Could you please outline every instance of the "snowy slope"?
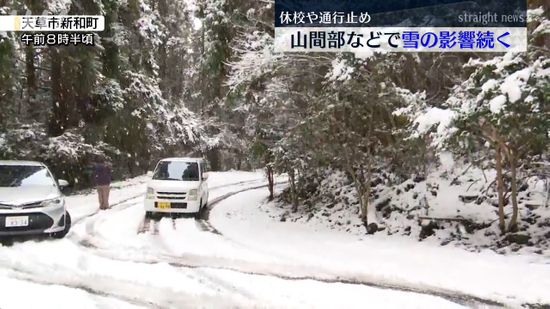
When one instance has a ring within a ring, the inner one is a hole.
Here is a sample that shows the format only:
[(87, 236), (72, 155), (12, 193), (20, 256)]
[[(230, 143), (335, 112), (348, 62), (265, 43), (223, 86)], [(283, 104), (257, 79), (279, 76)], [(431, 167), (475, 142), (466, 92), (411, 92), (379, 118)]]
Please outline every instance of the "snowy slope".
[[(548, 195), (544, 180), (536, 176), (528, 177), (526, 181), (519, 185), (518, 201), (519, 205), (519, 232), (511, 236), (501, 236), (498, 226), (498, 206), (497, 195), (492, 184), (495, 177), (495, 170), (484, 170), (465, 164), (456, 164), (450, 155), (442, 154), (440, 166), (425, 177), (418, 176), (405, 180), (396, 180), (393, 175), (384, 173), (375, 176), (369, 211), (369, 222), (376, 222), (380, 229), (379, 233), (388, 235), (407, 236), (413, 239), (435, 243), (445, 246), (457, 246), (473, 252), (489, 250), (502, 254), (534, 254), (546, 259), (550, 258), (550, 207), (547, 203)], [(338, 231), (345, 231), (358, 236), (366, 235), (366, 230), (360, 219), (356, 190), (343, 172), (329, 171), (317, 190), (317, 194), (307, 202), (314, 205), (310, 208), (300, 205), (298, 213), (291, 213), (291, 206), (281, 202), (279, 206), (287, 211), (271, 215), (277, 220), (286, 220), (311, 225), (325, 226)], [(506, 221), (510, 219), (512, 207), (510, 202), (505, 208)], [(523, 244), (512, 237), (525, 239)]]
[(278, 219), (286, 212), (273, 203), (265, 203), (266, 192), (259, 190), (229, 198), (216, 207), (212, 213), (212, 224), (228, 238), (236, 242), (280, 259), (291, 265), (301, 265), (296, 275), (307, 276), (347, 278), (359, 281), (380, 283), (436, 291), (454, 291), (504, 303), (511, 306), (518, 306), (524, 303), (550, 303), (550, 295), (547, 288), (550, 284), (550, 261), (539, 256), (504, 256), (488, 251), (474, 253), (451, 247), (441, 247), (435, 242), (419, 242), (408, 237), (389, 236), (382, 233), (371, 236), (363, 236), (359, 237), (349, 233), (335, 231), (322, 224), (303, 224), (303, 222), (282, 222)]

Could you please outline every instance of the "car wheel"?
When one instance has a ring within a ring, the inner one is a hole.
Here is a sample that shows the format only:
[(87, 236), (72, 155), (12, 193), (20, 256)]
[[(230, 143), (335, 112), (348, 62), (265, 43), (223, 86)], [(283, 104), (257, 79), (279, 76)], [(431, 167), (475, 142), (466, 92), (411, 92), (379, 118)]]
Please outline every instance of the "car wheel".
[(72, 221), (69, 212), (66, 211), (65, 214), (65, 227), (63, 231), (58, 232), (54, 233), (51, 235), (53, 238), (60, 239), (64, 238), (68, 233), (70, 230)]
[(195, 219), (200, 219), (201, 217), (201, 215), (203, 211), (202, 198), (199, 203), (199, 208), (198, 212), (197, 212), (193, 214)]
[(149, 219), (153, 218), (154, 215), (152, 211), (146, 211), (145, 217)]

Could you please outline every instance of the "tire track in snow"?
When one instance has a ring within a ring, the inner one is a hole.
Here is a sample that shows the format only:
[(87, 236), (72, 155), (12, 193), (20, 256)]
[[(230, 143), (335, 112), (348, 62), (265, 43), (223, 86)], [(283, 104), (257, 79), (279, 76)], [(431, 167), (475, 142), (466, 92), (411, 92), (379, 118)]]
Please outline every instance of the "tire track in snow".
[[(236, 307), (245, 305), (250, 301), (242, 300), (232, 297), (223, 297), (203, 294), (187, 293), (183, 290), (174, 290), (161, 287), (156, 287), (144, 284), (102, 276), (92, 275), (88, 276), (82, 275), (76, 277), (70, 272), (63, 273), (64, 269), (56, 269), (58, 277), (54, 277), (47, 273), (39, 273), (14, 266), (13, 265), (10, 269), (12, 278), (41, 285), (60, 286), (83, 291), (94, 296), (110, 298), (146, 308), (185, 308), (202, 307), (206, 306), (214, 308), (220, 308), (229, 304)], [(187, 276), (191, 279), (198, 280), (192, 276)]]
[[(181, 306), (181, 304), (196, 305), (204, 305), (205, 300), (203, 296), (199, 298), (192, 295), (187, 295), (181, 296), (181, 292), (176, 295), (164, 296), (163, 291), (157, 291), (161, 299), (168, 299), (175, 300), (168, 303), (143, 301), (133, 295), (146, 295), (151, 294), (154, 287), (148, 286), (139, 286), (134, 283), (117, 281), (112, 278), (100, 278), (94, 276), (88, 280), (80, 280), (80, 282), (75, 282), (71, 277), (70, 271), (66, 270), (65, 279), (56, 278), (52, 278), (49, 273), (37, 278), (37, 272), (13, 265), (9, 268), (17, 279), (38, 284), (49, 285), (57, 285), (82, 290), (90, 294), (117, 299), (148, 308), (156, 308)], [(93, 242), (94, 228), (99, 216), (107, 212), (101, 211), (99, 209), (91, 213), (77, 218), (73, 222), (73, 227), (85, 223), (85, 232), (93, 237), (89, 239), (83, 238), (76, 243), (86, 248), (96, 248)], [(108, 211), (123, 211), (140, 203), (136, 200), (142, 198), (145, 194), (141, 193), (126, 198), (112, 204)], [(220, 282), (212, 282), (210, 289), (218, 290), (222, 287), (231, 292), (239, 292), (235, 288), (224, 283), (225, 286), (215, 285)], [(254, 180), (244, 181), (213, 187), (220, 188), (241, 185), (263, 181), (258, 179)], [(223, 300), (220, 301), (218, 297), (215, 298), (211, 297), (206, 303), (211, 303), (218, 307), (228, 304)], [(204, 273), (199, 276), (198, 280), (205, 284), (210, 283), (205, 281), (219, 281)], [(121, 288), (122, 287), (131, 292), (106, 292), (109, 290), (116, 290)], [(73, 241), (75, 237), (74, 232), (69, 238)], [(120, 259), (121, 262), (132, 262), (126, 259)], [(43, 265), (43, 269), (49, 269), (48, 265)], [(142, 292), (136, 294), (136, 290), (141, 290)], [(60, 269), (56, 269), (56, 273), (60, 271)], [(107, 290), (105, 286), (111, 286)], [(243, 293), (239, 293), (243, 296), (247, 298)], [(97, 284), (102, 281), (104, 284)], [(158, 233), (158, 225), (156, 229)]]
[[(157, 264), (165, 263), (177, 269), (193, 269), (197, 271), (205, 269), (231, 271), (246, 275), (276, 278), (289, 281), (314, 281), (329, 284), (345, 284), (366, 286), (380, 289), (414, 293), (439, 297), (455, 303), (474, 308), (501, 308), (506, 306), (501, 303), (495, 301), (465, 294), (449, 290), (439, 289), (434, 287), (430, 288), (423, 287), (418, 288), (397, 283), (394, 284), (382, 282), (378, 282), (376, 278), (368, 279), (363, 276), (359, 278), (347, 277), (328, 273), (323, 270), (316, 271), (312, 268), (308, 271), (301, 266), (297, 266), (266, 264), (262, 264), (245, 261), (240, 261), (232, 259), (216, 258), (187, 254), (177, 257), (165, 255), (152, 258), (135, 258), (129, 259), (125, 257), (115, 255), (111, 251), (102, 249), (93, 246), (89, 248), (97, 255), (113, 260), (117, 260), (123, 262), (130, 262), (154, 265)], [(240, 295), (243, 291), (237, 290)], [(220, 281), (216, 277), (215, 281)]]
[[(166, 255), (163, 259), (156, 258), (152, 259), (128, 258), (128, 255), (139, 256), (139, 250), (129, 247), (122, 250), (121, 256), (117, 256), (110, 250), (100, 247), (94, 240), (107, 240), (97, 235), (94, 237), (80, 240), (79, 245), (90, 249), (92, 254), (111, 260), (122, 262), (130, 262), (147, 264), (152, 265), (164, 263), (174, 267), (173, 261), (178, 257)], [(198, 275), (197, 278), (204, 284), (209, 284), (210, 288), (230, 293), (233, 295), (238, 295), (245, 299), (251, 300), (255, 299), (253, 295), (242, 290), (237, 289), (231, 282), (209, 274), (199, 267), (175, 267), (180, 269), (184, 268), (189, 269), (193, 269), (194, 273)], [(148, 235), (155, 236), (160, 235), (159, 231), (161, 220), (163, 220), (166, 228), (177, 231), (176, 220), (173, 218), (163, 218), (158, 220), (153, 219), (144, 221), (146, 226), (149, 225), (148, 230), (152, 232)], [(86, 233), (92, 236), (95, 232), (95, 225), (104, 221), (103, 216), (96, 216), (86, 221)], [(196, 255), (197, 260), (204, 260), (206, 257)], [(163, 243), (163, 238), (159, 238), (157, 243)], [(157, 252), (153, 253), (158, 256)]]
[[(134, 260), (126, 258), (115, 258), (111, 255), (107, 254), (98, 254), (99, 248), (95, 243), (99, 236), (102, 240), (108, 241), (95, 233), (95, 226), (102, 218), (106, 212), (97, 211), (76, 223), (78, 224), (85, 223), (85, 237), (81, 237), (77, 244), (90, 250), (97, 255), (106, 258), (123, 262), (134, 262), (139, 263), (144, 261), (137, 259)], [(209, 275), (195, 268), (195, 272), (199, 273), (200, 279), (209, 281), (213, 288), (221, 288), (234, 294), (237, 294), (246, 299), (254, 299), (251, 295), (235, 288), (231, 283)], [(146, 218), (139, 224), (138, 233), (145, 233), (152, 230), (152, 235), (159, 235), (159, 226), (160, 220)], [(131, 207), (139, 204), (139, 202), (132, 202), (143, 195), (128, 198), (114, 205), (109, 211), (113, 210), (118, 212), (123, 211)], [(256, 183), (264, 180), (251, 180), (214, 187), (217, 188), (229, 187)], [(215, 233), (213, 229), (208, 227), (209, 223), (204, 220), (197, 220), (207, 231)], [(171, 227), (176, 231), (176, 222), (172, 217), (171, 222)], [(223, 199), (217, 198), (214, 199), (215, 203)], [(128, 253), (130, 248), (126, 248), (124, 253)], [(71, 234), (73, 240), (77, 237)], [(159, 264), (155, 262), (146, 264)], [(242, 189), (237, 192), (243, 192)], [(227, 193), (223, 196), (229, 196)]]
[[(129, 206), (121, 209), (118, 207), (138, 198), (141, 198), (145, 196), (145, 193), (139, 193), (123, 199), (115, 203), (111, 204), (109, 210), (113, 209), (118, 210), (123, 210), (134, 205), (129, 205)], [(237, 182), (228, 184), (220, 185), (209, 188), (209, 190), (214, 190), (228, 187), (248, 184), (260, 182), (265, 181), (262, 179), (256, 179), (254, 180), (250, 180)], [(102, 212), (99, 208), (94, 211), (86, 215), (80, 217), (73, 220), (73, 225), (77, 225), (81, 222)], [(123, 188), (131, 186), (131, 185), (120, 187)], [(139, 185), (146, 183), (144, 182), (140, 182)]]
[[(122, 211), (130, 207), (135, 206), (135, 203), (129, 203), (137, 199), (145, 197), (145, 193), (140, 193), (123, 199), (115, 203), (113, 203), (107, 211), (114, 210), (118, 211)], [(235, 186), (250, 184), (254, 183), (263, 182), (263, 179), (256, 179), (254, 180), (250, 180), (237, 182), (228, 184), (219, 185), (208, 189), (213, 190)], [(93, 212), (73, 220), (73, 226), (76, 226), (84, 221), (94, 217), (102, 213), (102, 210), (97, 209)], [(217, 203), (219, 198), (213, 199)], [(243, 192), (242, 190), (238, 193)], [(207, 203), (210, 205), (211, 202)]]
[(195, 222), (197, 226), (198, 229), (204, 232), (207, 232), (222, 236), (221, 235), (221, 233), (214, 228), (212, 226), (209, 222), (203, 219), (196, 219)]
[[(94, 245), (87, 247), (106, 258), (148, 264), (167, 263), (176, 268), (226, 270), (248, 275), (271, 277), (292, 281), (301, 281), (308, 280), (331, 284), (339, 283), (344, 284), (361, 285), (376, 288), (436, 296), (460, 304), (473, 307), (489, 306), (498, 307), (505, 307), (502, 303), (449, 290), (439, 289), (435, 287), (424, 287), (420, 288), (397, 283), (382, 283), (374, 278), (362, 278), (345, 277), (335, 274), (331, 274), (321, 269), (317, 271), (304, 271), (302, 267), (290, 267), (286, 265), (261, 264), (218, 257), (212, 257), (189, 254), (179, 256), (161, 255), (152, 259), (133, 259), (129, 260), (115, 255), (111, 252)], [(260, 185), (225, 194), (211, 201), (196, 223), (200, 230), (222, 236), (208, 221), (210, 210), (223, 200), (238, 194), (267, 187), (267, 185)], [(157, 230), (159, 221), (153, 221)], [(286, 184), (285, 181), (276, 185)], [(281, 270), (271, 271), (278, 268)]]
[[(335, 283), (361, 285), (377, 288), (437, 296), (459, 304), (475, 307), (485, 306), (504, 307), (501, 303), (491, 300), (433, 287), (424, 287), (420, 288), (396, 283), (380, 283), (376, 279), (343, 277), (335, 274), (318, 275), (326, 272), (321, 269), (310, 273), (302, 271), (303, 267), (298, 267), (289, 269), (289, 265), (281, 265), (281, 271), (272, 271), (268, 269), (276, 269), (278, 265), (268, 264), (264, 265), (245, 261), (239, 261), (217, 257), (210, 257), (188, 254), (181, 256), (162, 255), (149, 259), (129, 259), (117, 256), (111, 252), (92, 243), (80, 242), (81, 245), (103, 257), (116, 260), (148, 264), (166, 263), (176, 268), (226, 270), (254, 276), (274, 277), (279, 279), (296, 281), (309, 280), (330, 284)], [(208, 206), (201, 214), (195, 225), (202, 231), (209, 232), (220, 236), (224, 236), (208, 222), (211, 209), (223, 200), (238, 194), (266, 187), (268, 186), (264, 184), (227, 193), (210, 201)], [(151, 220), (153, 224), (153, 235), (158, 235), (158, 225), (159, 221)], [(243, 182), (215, 187), (216, 188), (226, 187), (249, 183), (258, 181), (247, 181)], [(121, 211), (136, 204), (115, 209)], [(133, 200), (130, 198), (118, 204)], [(276, 185), (287, 183), (282, 181)]]
[[(267, 187), (269, 185), (264, 184), (256, 186), (242, 189), (224, 194), (208, 202), (208, 206), (203, 209), (199, 217), (195, 220), (198, 230), (211, 233), (220, 236), (223, 234), (213, 227), (208, 220), (211, 209), (220, 202), (228, 198), (241, 193)], [(86, 236), (76, 240), (77, 243), (89, 249), (101, 249), (98, 245), (94, 244), (99, 237), (101, 241), (108, 242), (108, 240), (98, 236), (95, 232), (94, 226), (99, 215), (103, 214), (103, 212), (99, 211), (87, 217), (86, 218)], [(143, 221), (139, 225), (137, 233), (142, 234), (149, 232), (154, 236), (159, 234), (159, 224), (162, 218), (158, 219), (144, 217)], [(127, 199), (123, 202), (117, 204), (116, 207), (113, 207), (109, 210), (123, 211), (133, 206), (138, 206), (134, 203), (129, 202), (136, 199), (136, 197)], [(219, 188), (258, 182), (260, 180), (255, 180), (251, 181), (246, 181), (215, 187)], [(286, 184), (288, 182), (278, 182), (276, 185)], [(125, 250), (133, 250), (134, 248), (130, 247), (126, 247)], [(179, 258), (179, 256), (169, 256), (173, 259)], [(75, 240), (75, 236), (71, 235), (70, 239)], [(173, 221), (174, 230), (175, 228), (175, 222)]]
[(146, 195), (143, 193), (139, 193), (141, 194), (134, 195), (117, 202), (110, 205), (110, 208), (106, 210), (102, 210), (98, 209), (91, 213), (80, 217), (76, 219), (72, 222), (73, 226), (75, 226), (90, 218), (91, 218), (100, 214), (104, 211), (108, 211), (113, 210), (121, 211), (135, 205), (134, 203), (129, 203), (132, 201), (143, 197)]
[(35, 274), (28, 273), (23, 270), (12, 268), (11, 270), (12, 278), (19, 280), (36, 284), (40, 285), (53, 286), (61, 286), (67, 288), (83, 291), (91, 295), (101, 297), (109, 298), (118, 300), (129, 304), (146, 308), (160, 308), (153, 303), (134, 298), (127, 297), (107, 292), (103, 290), (97, 290), (88, 286), (81, 285), (77, 284), (73, 284), (65, 283), (59, 281), (53, 280), (47, 280), (43, 278), (36, 278)]
[[(212, 263), (219, 263), (219, 259), (214, 259), (198, 255), (187, 255), (180, 257), (166, 255), (144, 256), (137, 250), (130, 251), (126, 250), (121, 254), (117, 254), (110, 250), (99, 247), (91, 241), (84, 240), (79, 243), (82, 247), (88, 250), (93, 254), (99, 257), (120, 262), (129, 262), (149, 265), (166, 264), (177, 269), (187, 269), (194, 270), (196, 274), (199, 274), (198, 280), (205, 284), (211, 283), (210, 288), (217, 289), (222, 288), (226, 291), (230, 291), (243, 297), (249, 299), (254, 299), (252, 295), (236, 289), (231, 283), (218, 277), (214, 277), (203, 272), (202, 269), (213, 269), (234, 271), (246, 274), (245, 272), (236, 271), (237, 268), (223, 267), (208, 267)], [(187, 263), (181, 261), (184, 260), (188, 259)], [(141, 259), (135, 256), (142, 256)], [(206, 279), (208, 283), (201, 279)], [(129, 258), (130, 255), (134, 257)]]
[[(212, 226), (208, 220), (210, 211), (215, 205), (224, 200), (230, 197), (244, 192), (258, 189), (267, 187), (266, 183), (258, 186), (248, 187), (240, 190), (227, 193), (214, 199), (209, 201), (206, 207), (201, 210), (201, 212), (196, 220), (197, 226), (200, 230), (207, 232), (213, 233), (219, 235), (223, 235), (219, 231)], [(149, 218), (146, 217), (140, 226), (146, 227), (138, 229), (138, 233), (144, 233), (148, 231), (148, 227), (152, 222), (155, 228), (153, 235), (158, 235), (158, 224), (161, 219)], [(251, 181), (245, 181), (227, 185), (223, 185), (214, 187), (208, 189), (213, 190), (221, 188), (254, 183), (259, 182), (263, 182), (263, 180), (255, 180)], [(279, 182), (281, 183), (276, 183), (276, 185), (285, 184), (288, 182)], [(175, 221), (173, 220), (174, 230), (175, 228)]]
[[(79, 240), (78, 244), (90, 250), (97, 255), (106, 258), (123, 262), (131, 262), (151, 264), (156, 264), (165, 262), (169, 260), (175, 260), (179, 257), (172, 257), (164, 258), (164, 261), (155, 260), (147, 262), (142, 259), (127, 259), (129, 250), (136, 251), (131, 248), (124, 248), (126, 258), (116, 258), (106, 250), (103, 254), (98, 254), (100, 250), (99, 246), (95, 243), (99, 236), (95, 232), (95, 226), (105, 212), (96, 212), (85, 219), (86, 228), (85, 226), (86, 237)], [(199, 267), (182, 267), (181, 265), (177, 268), (186, 268), (193, 269), (202, 276), (200, 277), (207, 280), (213, 284), (226, 290), (242, 296), (247, 299), (253, 299), (252, 295), (236, 288), (229, 282), (220, 278), (209, 275), (199, 269)], [(152, 230), (152, 235), (159, 235), (159, 226), (160, 220), (146, 218), (139, 226), (138, 233), (146, 232)], [(227, 193), (208, 202), (209, 206), (204, 209), (209, 212), (209, 209), (221, 201), (231, 196), (250, 190), (266, 187), (267, 185), (263, 184), (254, 187), (250, 187)], [(201, 219), (195, 221), (200, 230), (220, 235), (222, 235), (214, 229), (207, 220)], [(126, 204), (120, 203), (111, 209), (117, 211), (123, 211), (130, 207), (135, 206), (135, 203), (129, 203), (133, 200), (130, 198), (125, 200)], [(251, 181), (247, 181), (215, 187), (217, 188), (229, 187), (260, 182), (265, 182), (262, 180), (255, 180)], [(174, 230), (176, 229), (176, 222), (172, 218), (171, 225)], [(178, 262), (166, 262), (172, 266), (176, 266)], [(199, 259), (204, 261), (205, 257), (197, 256), (198, 260)], [(200, 217), (205, 216), (204, 211)]]
[[(343, 278), (337, 275), (335, 278), (323, 279), (316, 276), (288, 276), (272, 273), (245, 272), (247, 271), (229, 269), (251, 275), (263, 275), (275, 277), (286, 280), (312, 280), (327, 283), (341, 283), (348, 284), (363, 285), (377, 288), (394, 290), (406, 292), (412, 292), (420, 294), (436, 296), (467, 306), (484, 307), (490, 306), (500, 308), (506, 306), (499, 302), (455, 291), (436, 288), (417, 288), (410, 285), (396, 284), (380, 283), (375, 280), (355, 279)], [(266, 187), (266, 185), (230, 193), (223, 196), (213, 201), (208, 209), (203, 214), (202, 219), (207, 222), (210, 227), (220, 235), (224, 235), (209, 223), (209, 218), (210, 212), (215, 205), (228, 198), (238, 194)], [(287, 184), (289, 182), (277, 182), (275, 185)]]

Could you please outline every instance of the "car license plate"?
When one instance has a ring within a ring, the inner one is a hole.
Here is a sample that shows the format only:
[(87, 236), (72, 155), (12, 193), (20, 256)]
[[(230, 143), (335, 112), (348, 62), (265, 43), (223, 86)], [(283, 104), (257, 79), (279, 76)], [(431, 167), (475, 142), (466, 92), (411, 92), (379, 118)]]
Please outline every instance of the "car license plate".
[(157, 208), (162, 209), (169, 209), (171, 208), (171, 204), (168, 202), (158, 202), (157, 204)]
[(5, 222), (5, 226), (8, 227), (27, 227), (29, 224), (29, 217), (27, 216), (18, 216), (16, 217), (6, 217)]

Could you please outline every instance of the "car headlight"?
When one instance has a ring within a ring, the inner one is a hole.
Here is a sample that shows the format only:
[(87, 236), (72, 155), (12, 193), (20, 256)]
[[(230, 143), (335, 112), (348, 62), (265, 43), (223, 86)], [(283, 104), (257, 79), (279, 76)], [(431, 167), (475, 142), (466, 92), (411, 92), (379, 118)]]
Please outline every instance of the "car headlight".
[(193, 189), (189, 191), (188, 196), (188, 200), (193, 201), (197, 200), (198, 196), (198, 191), (197, 189)]
[(47, 207), (61, 206), (65, 203), (64, 202), (63, 198), (59, 197), (58, 198), (47, 200), (42, 202), (40, 206)]
[(147, 199), (154, 199), (155, 195), (155, 190), (152, 188), (148, 187), (147, 189), (146, 196)]

